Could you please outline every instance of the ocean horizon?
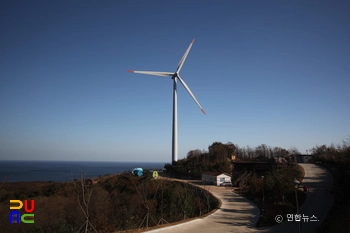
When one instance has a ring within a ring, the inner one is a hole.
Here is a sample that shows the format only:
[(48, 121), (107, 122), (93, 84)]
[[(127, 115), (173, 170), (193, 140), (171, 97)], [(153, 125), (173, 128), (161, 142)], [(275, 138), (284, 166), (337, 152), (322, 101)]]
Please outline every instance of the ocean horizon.
[(135, 168), (140, 167), (144, 169), (156, 170), (163, 169), (166, 162), (122, 162), (88, 161), (15, 161), (5, 160), (0, 162), (0, 182), (16, 182), (39, 181), (69, 182), (80, 177), (81, 172), (83, 172), (84, 176), (91, 179), (108, 174), (116, 174), (120, 172), (129, 171)]

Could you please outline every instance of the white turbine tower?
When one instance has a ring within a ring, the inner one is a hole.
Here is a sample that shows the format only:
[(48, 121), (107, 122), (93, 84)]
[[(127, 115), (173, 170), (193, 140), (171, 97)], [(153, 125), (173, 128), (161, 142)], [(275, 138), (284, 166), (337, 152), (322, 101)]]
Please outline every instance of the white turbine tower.
[(178, 65), (177, 69), (175, 73), (170, 72), (166, 72), (144, 71), (140, 71), (128, 70), (128, 72), (136, 73), (140, 74), (144, 74), (160, 76), (167, 76), (172, 77), (173, 81), (173, 116), (172, 137), (172, 161), (177, 161), (178, 159), (178, 146), (177, 125), (177, 78), (197, 104), (203, 113), (206, 114), (204, 110), (199, 103), (189, 88), (184, 81), (180, 78), (179, 73), (193, 44), (194, 42), (194, 38), (183, 56), (180, 61)]

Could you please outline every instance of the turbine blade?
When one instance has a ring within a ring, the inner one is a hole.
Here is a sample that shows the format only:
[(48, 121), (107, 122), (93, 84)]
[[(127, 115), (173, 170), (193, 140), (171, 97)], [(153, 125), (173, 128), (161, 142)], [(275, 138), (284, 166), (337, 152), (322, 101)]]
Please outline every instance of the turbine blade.
[(194, 42), (194, 38), (191, 43), (183, 56), (180, 61), (177, 68), (176, 72), (179, 73), (184, 63), (191, 48)]
[(194, 100), (197, 104), (203, 113), (206, 114), (204, 110), (199, 103), (192, 92), (191, 91), (190, 89), (185, 82), (181, 79), (179, 75), (177, 75), (177, 77), (182, 84)]
[(127, 72), (129, 72), (141, 74), (153, 75), (160, 76), (173, 76), (174, 74), (175, 73), (167, 72), (163, 72), (147, 71), (141, 71), (127, 70)]

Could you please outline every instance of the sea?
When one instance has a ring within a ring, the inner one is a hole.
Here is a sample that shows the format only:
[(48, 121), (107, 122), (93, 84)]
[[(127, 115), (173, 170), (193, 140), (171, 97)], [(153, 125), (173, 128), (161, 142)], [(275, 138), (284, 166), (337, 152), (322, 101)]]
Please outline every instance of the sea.
[(140, 168), (154, 170), (161, 170), (164, 168), (165, 162), (114, 162), (72, 161), (0, 161), (0, 184), (3, 182), (11, 182), (42, 181), (69, 182), (75, 179), (79, 179), (81, 174), (90, 179), (109, 174), (116, 174), (120, 172), (130, 171), (135, 168)]

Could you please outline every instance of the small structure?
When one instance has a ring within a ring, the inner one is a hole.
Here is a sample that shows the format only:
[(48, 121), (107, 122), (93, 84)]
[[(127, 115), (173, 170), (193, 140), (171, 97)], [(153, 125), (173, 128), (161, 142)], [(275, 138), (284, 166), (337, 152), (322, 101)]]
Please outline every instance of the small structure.
[(132, 170), (132, 174), (139, 177), (143, 176), (143, 169), (141, 168), (135, 168)]
[(158, 178), (158, 172), (157, 171), (153, 171), (152, 176), (155, 180), (156, 179)]
[(212, 184), (218, 186), (224, 182), (231, 182), (231, 175), (226, 173), (220, 172), (203, 172), (202, 175), (202, 183), (205, 184)]
[(312, 163), (313, 161), (313, 157), (312, 155), (298, 154), (297, 156), (296, 154), (297, 162), (300, 163)]

